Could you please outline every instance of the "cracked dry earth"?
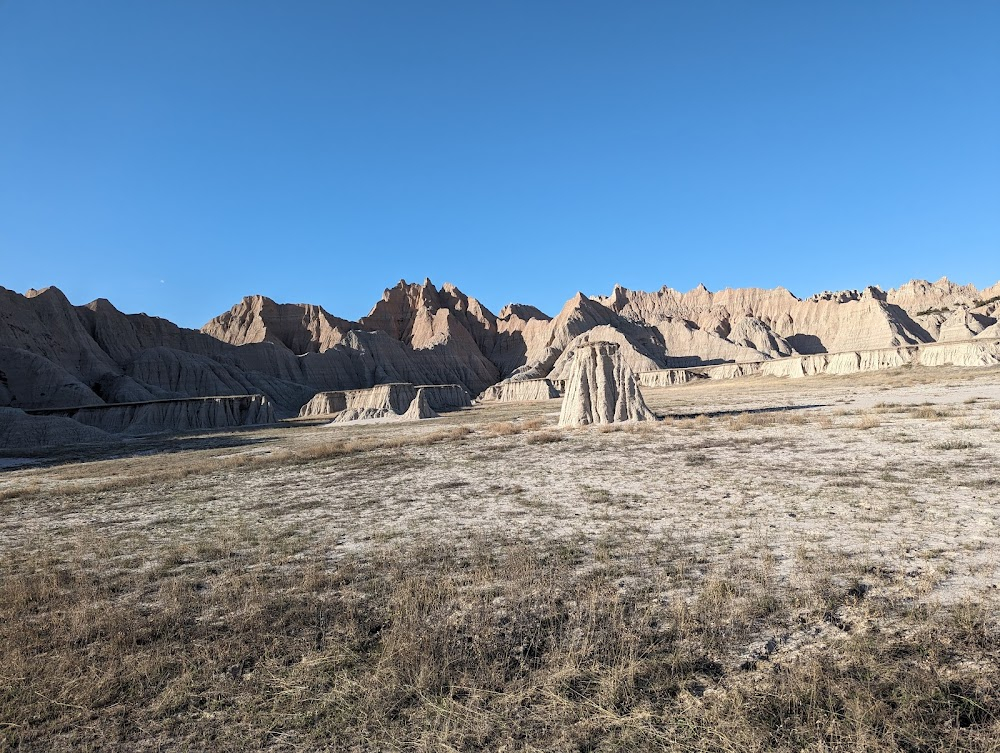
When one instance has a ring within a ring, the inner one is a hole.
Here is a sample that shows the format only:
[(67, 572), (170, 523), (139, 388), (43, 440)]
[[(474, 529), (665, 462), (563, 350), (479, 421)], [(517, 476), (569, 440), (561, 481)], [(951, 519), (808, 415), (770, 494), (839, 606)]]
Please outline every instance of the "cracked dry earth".
[[(145, 438), (110, 447), (7, 462), (28, 464), (0, 471), (0, 555), (7, 564), (31, 561), (34, 574), (72, 552), (74, 567), (112, 580), (146, 574), (138, 589), (189, 573), (199, 589), (240, 552), (267, 550), (249, 569), (312, 567), (330, 573), (344, 563), (392, 563), (417, 571), (428, 562), (412, 552), (425, 548), (525, 550), (534, 567), (553, 558), (567, 564), (567, 580), (602, 573), (619, 593), (651, 590), (663, 604), (717, 604), (702, 617), (710, 659), (730, 671), (757, 672), (873, 630), (893, 632), (893, 621), (922, 609), (959, 611), (971, 603), (995, 625), (1000, 581), (1000, 369), (939, 368), (788, 380), (754, 378), (642, 390), (649, 406), (664, 419), (650, 424), (558, 429), (559, 401), (480, 405), (428, 421), (329, 425), (294, 421), (280, 428), (168, 438)], [(874, 727), (861, 738), (822, 737), (816, 749), (924, 749), (899, 742), (924, 738), (900, 728)], [(698, 671), (684, 689), (685, 713), (710, 706), (714, 694), (732, 699), (732, 680)], [(483, 749), (500, 743), (481, 730), (456, 742), (452, 727), (425, 720), (440, 735), (427, 744), (386, 744), (378, 749)], [(996, 655), (977, 638), (977, 651), (943, 659), (943, 666), (965, 671), (973, 684), (997, 675)], [(635, 725), (633, 744), (674, 748), (628, 706), (611, 726), (620, 740), (625, 716)], [(772, 731), (703, 749), (799, 749), (799, 744)], [(160, 745), (205, 746), (199, 721), (182, 730), (154, 726)], [(246, 747), (323, 747), (284, 720), (280, 738)], [(536, 749), (617, 749), (598, 736), (593, 748), (555, 737), (548, 722)], [(707, 640), (719, 624), (744, 626), (720, 644)], [(515, 590), (491, 603), (516, 600), (518, 569), (494, 576), (513, 580)], [(966, 733), (948, 721), (942, 750)], [(973, 722), (988, 741), (996, 713)], [(987, 688), (973, 705), (983, 709), (998, 700)], [(911, 622), (895, 631), (919, 633), (923, 623)], [(740, 603), (740, 613), (717, 606), (727, 600)], [(573, 716), (563, 722), (571, 732), (584, 723)], [(534, 589), (547, 578), (529, 568)], [(444, 564), (433, 578), (453, 576)], [(495, 713), (487, 703), (475, 713)], [(9, 728), (26, 734), (20, 721)]]

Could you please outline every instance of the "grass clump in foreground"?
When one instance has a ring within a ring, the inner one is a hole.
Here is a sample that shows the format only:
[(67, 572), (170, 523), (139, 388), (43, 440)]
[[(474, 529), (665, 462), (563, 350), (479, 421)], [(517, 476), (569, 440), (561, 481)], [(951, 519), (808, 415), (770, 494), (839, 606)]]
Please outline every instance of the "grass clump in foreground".
[(84, 536), (76, 546), (5, 555), (0, 567), (0, 746), (58, 750), (158, 747), (179, 749), (482, 750), (622, 751), (627, 750), (823, 751), (996, 749), (999, 682), (995, 620), (983, 605), (933, 608), (873, 595), (887, 576), (878, 567), (837, 574), (824, 556), (800, 562), (791, 582), (778, 584), (769, 552), (734, 554), (730, 562), (709, 565), (673, 541), (616, 539), (602, 549), (583, 540), (511, 541), (488, 536), (457, 543), (376, 548), (331, 562), (307, 553), (291, 532), (206, 533), (204, 540), (182, 546)]

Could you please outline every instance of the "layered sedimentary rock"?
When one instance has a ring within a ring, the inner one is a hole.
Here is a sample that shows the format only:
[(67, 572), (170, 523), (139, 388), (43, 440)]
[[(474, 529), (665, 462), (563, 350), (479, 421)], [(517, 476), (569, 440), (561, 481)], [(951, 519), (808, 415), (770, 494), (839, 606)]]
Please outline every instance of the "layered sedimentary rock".
[(438, 415), (431, 406), (428, 400), (427, 393), (427, 388), (421, 387), (417, 389), (416, 395), (408, 408), (402, 416), (402, 420), (419, 420), (424, 419), (437, 418)]
[(489, 402), (493, 401), (506, 402), (521, 402), (557, 399), (561, 394), (555, 383), (548, 379), (529, 379), (525, 380), (509, 380), (501, 382), (487, 389), (476, 399), (480, 402)]
[(63, 369), (86, 386), (104, 374), (117, 369), (117, 364), (90, 336), (75, 309), (57, 288), (48, 288), (38, 291), (32, 290), (23, 296), (0, 287), (0, 346), (14, 350), (20, 350), (40, 356)]
[(630, 338), (628, 334), (610, 325), (599, 325), (577, 336), (565, 347), (549, 373), (548, 378), (556, 380), (567, 380), (575, 358), (584, 344), (595, 342), (610, 342), (618, 345), (616, 357), (622, 360), (631, 371), (638, 372), (662, 368), (666, 365), (665, 358), (659, 354), (658, 350), (648, 346), (640, 350), (636, 345), (636, 337)]
[[(528, 360), (529, 343), (534, 357), (538, 359), (539, 343), (547, 343), (551, 318), (534, 307), (521, 304), (509, 304), (502, 309), (497, 320), (498, 333), (496, 343), (490, 357), (497, 366), (502, 377), (507, 378), (519, 371), (529, 371)], [(548, 362), (549, 367), (558, 355), (558, 351), (553, 349), (551, 358)], [(542, 353), (541, 360), (547, 360), (545, 352), (546, 345), (541, 346)]]
[(978, 339), (971, 341), (936, 343), (885, 349), (799, 356), (756, 363), (728, 364), (698, 368), (668, 369), (641, 373), (637, 376), (643, 386), (669, 386), (686, 383), (700, 378), (727, 379), (758, 375), (795, 378), (822, 374), (842, 375), (896, 368), (911, 365), (931, 367), (941, 366), (984, 367), (1000, 365), (1000, 339)]
[(1000, 339), (1000, 322), (999, 322), (985, 328), (983, 331), (976, 335), (976, 339)]
[(972, 285), (959, 285), (944, 278), (932, 283), (922, 280), (914, 280), (886, 293), (886, 298), (889, 303), (901, 307), (914, 317), (929, 311), (950, 311), (960, 307), (975, 309), (980, 313), (989, 314), (984, 303), (991, 301), (996, 304), (995, 300), (1000, 294), (1000, 283), (981, 290)]
[(790, 356), (794, 352), (787, 340), (775, 334), (769, 326), (757, 318), (750, 316), (737, 318), (733, 324), (726, 339), (732, 342), (738, 347), (751, 349), (763, 354), (770, 358), (778, 358)]
[(945, 366), (980, 367), (1000, 365), (1000, 340), (978, 339), (971, 342), (944, 343), (926, 346), (919, 349), (917, 363), (923, 366)]
[(90, 388), (57, 363), (28, 351), (0, 346), (0, 405), (28, 408), (62, 405), (70, 406), (102, 403), (101, 398)]
[(110, 441), (112, 437), (104, 431), (84, 425), (66, 417), (58, 416), (30, 416), (19, 408), (0, 407), (0, 448), (6, 451), (31, 450), (54, 446)]
[(156, 390), (157, 394), (166, 397), (234, 395), (243, 394), (266, 394), (278, 407), (282, 415), (294, 415), (298, 407), (310, 398), (314, 391), (305, 386), (251, 371), (246, 371), (209, 357), (168, 348), (150, 348), (139, 353), (124, 366), (125, 374), (136, 382)]
[(294, 353), (322, 352), (338, 345), (349, 330), (358, 328), (358, 324), (331, 315), (320, 306), (309, 304), (278, 304), (266, 296), (247, 296), (227, 312), (213, 319), (202, 328), (202, 332), (222, 341), (235, 345), (263, 342), (270, 342), (286, 347)]
[(936, 338), (937, 342), (946, 342), (967, 340), (973, 338), (989, 326), (984, 319), (975, 315), (967, 307), (958, 307), (942, 321)]
[(407, 383), (381, 384), (372, 388), (345, 392), (345, 408), (336, 416), (335, 421), (342, 422), (382, 418), (404, 414), (416, 396), (417, 390), (413, 384)]
[(452, 377), (446, 381), (461, 383), (475, 394), (499, 378), (499, 371), (485, 354), (494, 348), (497, 329), (496, 317), (475, 300), (447, 283), (439, 292), (428, 279), (421, 285), (400, 282), (396, 287), (386, 290), (383, 297), (359, 323), (363, 329), (382, 331), (411, 348), (418, 359), (429, 369), (434, 364)]
[(300, 409), (299, 416), (304, 418), (308, 417), (325, 416), (336, 414), (346, 409), (347, 404), (345, 391), (330, 391), (320, 392), (315, 395)]
[[(76, 308), (57, 290), (32, 291), (26, 297), (0, 288), (0, 404), (29, 407), (53, 407), (230, 394), (265, 394), (281, 416), (293, 416), (318, 391), (362, 388), (391, 381), (463, 385), (480, 391), (495, 380), (487, 360), (484, 375), (446, 345), (460, 337), (436, 331), (446, 343), (427, 342), (428, 347), (416, 350), (384, 333), (345, 328), (356, 325), (331, 316), (317, 307), (274, 304), (261, 298), (244, 301), (249, 324), (240, 338), (241, 317), (234, 314), (209, 329), (223, 337), (247, 344), (237, 346), (201, 332), (182, 329), (164, 320), (144, 315), (124, 315), (103, 299)], [(473, 319), (479, 305), (451, 290), (449, 301)], [(471, 361), (482, 366), (485, 358), (474, 346)]]
[(775, 353), (765, 353), (751, 346), (736, 344), (713, 331), (701, 329), (692, 322), (680, 318), (668, 317), (655, 325), (662, 335), (667, 351), (666, 362), (667, 366), (691, 366), (729, 361), (741, 363), (762, 361), (775, 356)]
[(308, 417), (333, 415), (350, 408), (357, 410), (359, 416), (363, 414), (367, 417), (377, 417), (396, 412), (409, 395), (410, 387), (422, 395), (421, 399), (427, 403), (431, 410), (438, 411), (455, 410), (472, 405), (470, 395), (462, 385), (427, 385), (391, 384), (364, 390), (350, 392), (344, 391), (330, 391), (317, 393), (299, 412), (299, 417)]
[(425, 398), (432, 409), (436, 411), (449, 411), (471, 406), (473, 402), (468, 391), (461, 385), (417, 385), (418, 390), (423, 391)]
[[(669, 317), (685, 319), (726, 339), (735, 331), (738, 337), (746, 334), (739, 329), (741, 320), (749, 317), (764, 325), (772, 334), (778, 350), (782, 349), (781, 341), (798, 353), (834, 352), (889, 347), (926, 342), (931, 338), (901, 307), (888, 303), (884, 293), (876, 288), (838, 293), (824, 293), (802, 301), (784, 289), (728, 289), (713, 293), (701, 286), (683, 294), (665, 287), (654, 293), (645, 293), (617, 287), (610, 297), (597, 299), (612, 310), (627, 318), (653, 325)], [(756, 343), (756, 339), (743, 337), (747, 342)]]
[[(802, 300), (785, 290), (735, 289), (712, 293), (702, 286), (683, 294), (668, 288), (647, 294), (618, 287), (605, 299), (576, 294), (553, 319), (528, 304), (510, 304), (495, 317), (483, 304), (451, 285), (401, 284), (387, 290), (368, 316), (356, 322), (338, 318), (316, 305), (276, 303), (259, 295), (247, 298), (197, 332), (145, 314), (125, 315), (104, 299), (75, 307), (54, 287), (22, 295), (0, 288), (0, 404), (30, 408), (129, 402), (226, 394), (264, 394), (279, 417), (297, 415), (316, 392), (361, 389), (394, 382), (437, 385), (459, 384), (467, 393), (480, 394), (501, 380), (563, 379), (571, 368), (573, 347), (591, 340), (616, 341), (624, 360), (636, 371), (724, 363), (739, 365), (777, 361), (802, 355), (880, 350), (940, 341), (956, 342), (997, 336), (1000, 284), (983, 290), (942, 280), (934, 283), (916, 281), (885, 293), (876, 288), (821, 294)], [(431, 407), (440, 411), (434, 393), (427, 393)]]
[(655, 420), (655, 416), (645, 404), (634, 374), (619, 354), (619, 344), (610, 342), (588, 342), (577, 347), (566, 383), (566, 389), (559, 420), (559, 426), (573, 426), (619, 422)]
[(685, 384), (700, 378), (705, 378), (703, 374), (691, 368), (669, 368), (655, 371), (638, 373), (636, 377), (641, 387), (665, 387)]
[(232, 396), (167, 400), (139, 403), (96, 405), (58, 411), (50, 409), (32, 411), (33, 415), (50, 417), (57, 414), (74, 421), (112, 434), (141, 434), (176, 431), (210, 430), (270, 424), (276, 421), (273, 409), (268, 399), (260, 395)]

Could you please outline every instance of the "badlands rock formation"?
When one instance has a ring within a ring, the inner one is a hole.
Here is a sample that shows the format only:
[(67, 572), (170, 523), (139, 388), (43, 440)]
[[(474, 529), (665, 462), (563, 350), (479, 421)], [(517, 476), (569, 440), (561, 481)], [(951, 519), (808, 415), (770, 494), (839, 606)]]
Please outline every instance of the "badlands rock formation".
[[(358, 409), (358, 417), (372, 409), (383, 416), (398, 412), (399, 407), (410, 397), (410, 390), (416, 390), (415, 396), (426, 402), (432, 411), (446, 411), (471, 406), (471, 397), (462, 385), (424, 385), (396, 384), (394, 385), (382, 385), (371, 389), (348, 392), (344, 391), (333, 391), (317, 393), (299, 412), (299, 418), (335, 415), (350, 408)], [(380, 417), (376, 415), (367, 417)]]
[(0, 405), (14, 405), (26, 408), (43, 407), (58, 405), (70, 406), (99, 404), (103, 401), (92, 389), (87, 387), (62, 366), (40, 355), (16, 348), (0, 347)]
[(146, 434), (170, 431), (189, 431), (250, 426), (275, 423), (275, 416), (270, 402), (261, 395), (243, 395), (227, 397), (194, 398), (127, 404), (94, 405), (75, 409), (34, 411), (34, 415), (61, 416), (108, 433), (125, 434)]
[[(749, 288), (711, 292), (701, 286), (686, 294), (665, 288), (655, 293), (643, 293), (616, 287), (611, 297), (597, 300), (628, 319), (653, 325), (667, 317), (679, 317), (738, 345), (774, 347), (775, 355), (788, 354), (792, 348), (799, 353), (836, 352), (850, 350), (861, 350), (927, 342), (930, 338), (902, 307), (887, 303), (886, 294), (875, 288), (836, 294), (824, 293), (802, 301), (783, 288), (765, 290)], [(742, 321), (749, 317), (756, 321), (749, 326)], [(757, 336), (748, 336), (751, 330), (757, 330)]]
[(436, 411), (449, 411), (471, 406), (473, 402), (468, 391), (462, 385), (418, 385), (418, 389), (424, 391), (427, 400), (431, 408)]
[(333, 415), (345, 410), (347, 406), (346, 393), (342, 391), (333, 391), (319, 392), (303, 406), (298, 414), (300, 418), (307, 418)]
[(391, 417), (404, 414), (417, 395), (417, 390), (413, 384), (405, 383), (392, 383), (377, 386), (369, 389), (349, 391), (345, 393), (345, 409), (335, 417), (334, 421), (341, 422)]
[(575, 348), (559, 420), (559, 426), (573, 426), (619, 422), (655, 420), (655, 416), (645, 404), (634, 375), (620, 354), (618, 343), (597, 341), (584, 343)]
[(224, 342), (239, 345), (251, 343), (268, 342), (287, 348), (297, 354), (324, 352), (340, 344), (347, 332), (357, 328), (357, 324), (331, 315), (319, 306), (308, 304), (279, 304), (264, 296), (248, 296), (227, 312), (212, 320), (202, 328), (202, 332)]
[[(934, 283), (916, 281), (887, 292), (872, 288), (798, 298), (786, 290), (737, 289), (712, 292), (701, 286), (684, 294), (667, 288), (646, 294), (616, 286), (610, 296), (593, 298), (577, 293), (553, 319), (528, 304), (510, 304), (497, 315), (452, 285), (400, 284), (387, 290), (368, 315), (356, 321), (338, 318), (317, 305), (277, 303), (261, 296), (248, 297), (197, 332), (145, 314), (125, 315), (104, 298), (76, 307), (54, 288), (20, 294), (0, 288), (0, 405), (27, 408), (58, 408), (227, 395), (265, 395), (278, 418), (297, 415), (316, 393), (363, 389), (385, 384), (458, 385), (466, 394), (503, 397), (529, 393), (540, 387), (513, 387), (519, 381), (564, 379), (572, 369), (575, 347), (597, 340), (618, 343), (620, 356), (633, 370), (646, 371), (685, 366), (768, 364), (802, 356), (895, 349), (937, 342), (957, 343), (998, 337), (1000, 284), (982, 290), (941, 280)], [(433, 410), (443, 410), (432, 390), (426, 396)]]
[(493, 401), (506, 402), (518, 402), (557, 399), (561, 393), (554, 382), (548, 379), (526, 379), (522, 380), (509, 380), (501, 382), (487, 389), (476, 399), (480, 402), (489, 402)]
[(31, 416), (19, 409), (0, 406), (0, 450), (11, 452), (35, 450), (45, 447), (110, 441), (111, 436), (101, 430), (84, 425), (66, 417), (48, 416)]
[(954, 343), (933, 343), (917, 346), (801, 356), (755, 363), (725, 364), (713, 366), (643, 372), (637, 375), (641, 386), (668, 386), (685, 383), (703, 378), (724, 379), (758, 375), (793, 378), (823, 374), (842, 375), (914, 365), (933, 367), (943, 366), (976, 367), (1000, 366), (1000, 339), (978, 339)]
[(406, 412), (402, 416), (402, 420), (420, 420), (425, 419), (436, 418), (439, 416), (430, 405), (427, 396), (427, 388), (421, 387), (417, 389), (417, 393)]
[[(439, 292), (428, 280), (419, 285), (402, 282), (387, 291), (369, 314), (356, 323), (334, 317), (320, 307), (306, 304), (279, 304), (260, 296), (246, 298), (229, 311), (206, 324), (201, 331), (235, 346), (253, 343), (271, 343), (294, 355), (312, 354), (326, 356), (325, 360), (354, 360), (363, 370), (352, 379), (343, 374), (341, 388), (360, 388), (388, 381), (407, 381), (413, 383), (459, 383), (475, 394), (500, 378), (496, 368), (487, 356), (495, 344), (496, 318), (476, 301), (447, 283)], [(328, 381), (313, 378), (309, 384), (322, 383), (332, 388)]]
[[(406, 383), (380, 385), (364, 390), (342, 392), (345, 407), (333, 417), (334, 422), (340, 423), (363, 420), (386, 419), (415, 420), (439, 417), (435, 407), (440, 405), (444, 409), (452, 409), (470, 404), (469, 397), (464, 389), (455, 385), (431, 386), (416, 386)], [(341, 397), (335, 397), (324, 406), (321, 400), (314, 400), (308, 408), (313, 411), (321, 410), (325, 407), (334, 407), (341, 402)]]
[(778, 352), (764, 352), (750, 346), (738, 344), (712, 331), (699, 328), (695, 323), (681, 318), (671, 316), (655, 324), (664, 340), (668, 355), (666, 359), (667, 365), (676, 367), (693, 366), (708, 363), (735, 362), (741, 363), (762, 361), (778, 356)]
[(968, 308), (962, 306), (957, 308), (942, 321), (936, 338), (937, 342), (951, 342), (972, 339), (989, 326), (985, 317), (980, 317), (972, 313)]

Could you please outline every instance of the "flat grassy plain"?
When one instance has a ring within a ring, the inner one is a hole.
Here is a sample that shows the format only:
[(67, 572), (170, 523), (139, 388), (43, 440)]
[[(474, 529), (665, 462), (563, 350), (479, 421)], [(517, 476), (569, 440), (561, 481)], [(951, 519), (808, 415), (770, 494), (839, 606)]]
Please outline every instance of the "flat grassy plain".
[(0, 476), (0, 750), (635, 751), (1000, 751), (1000, 370), (940, 368), (792, 380), (748, 379), (643, 390), (663, 422), (570, 430), (556, 428), (559, 402), (481, 405), (425, 422), (324, 426), (313, 421), (240, 432), (151, 438), (4, 461)]

